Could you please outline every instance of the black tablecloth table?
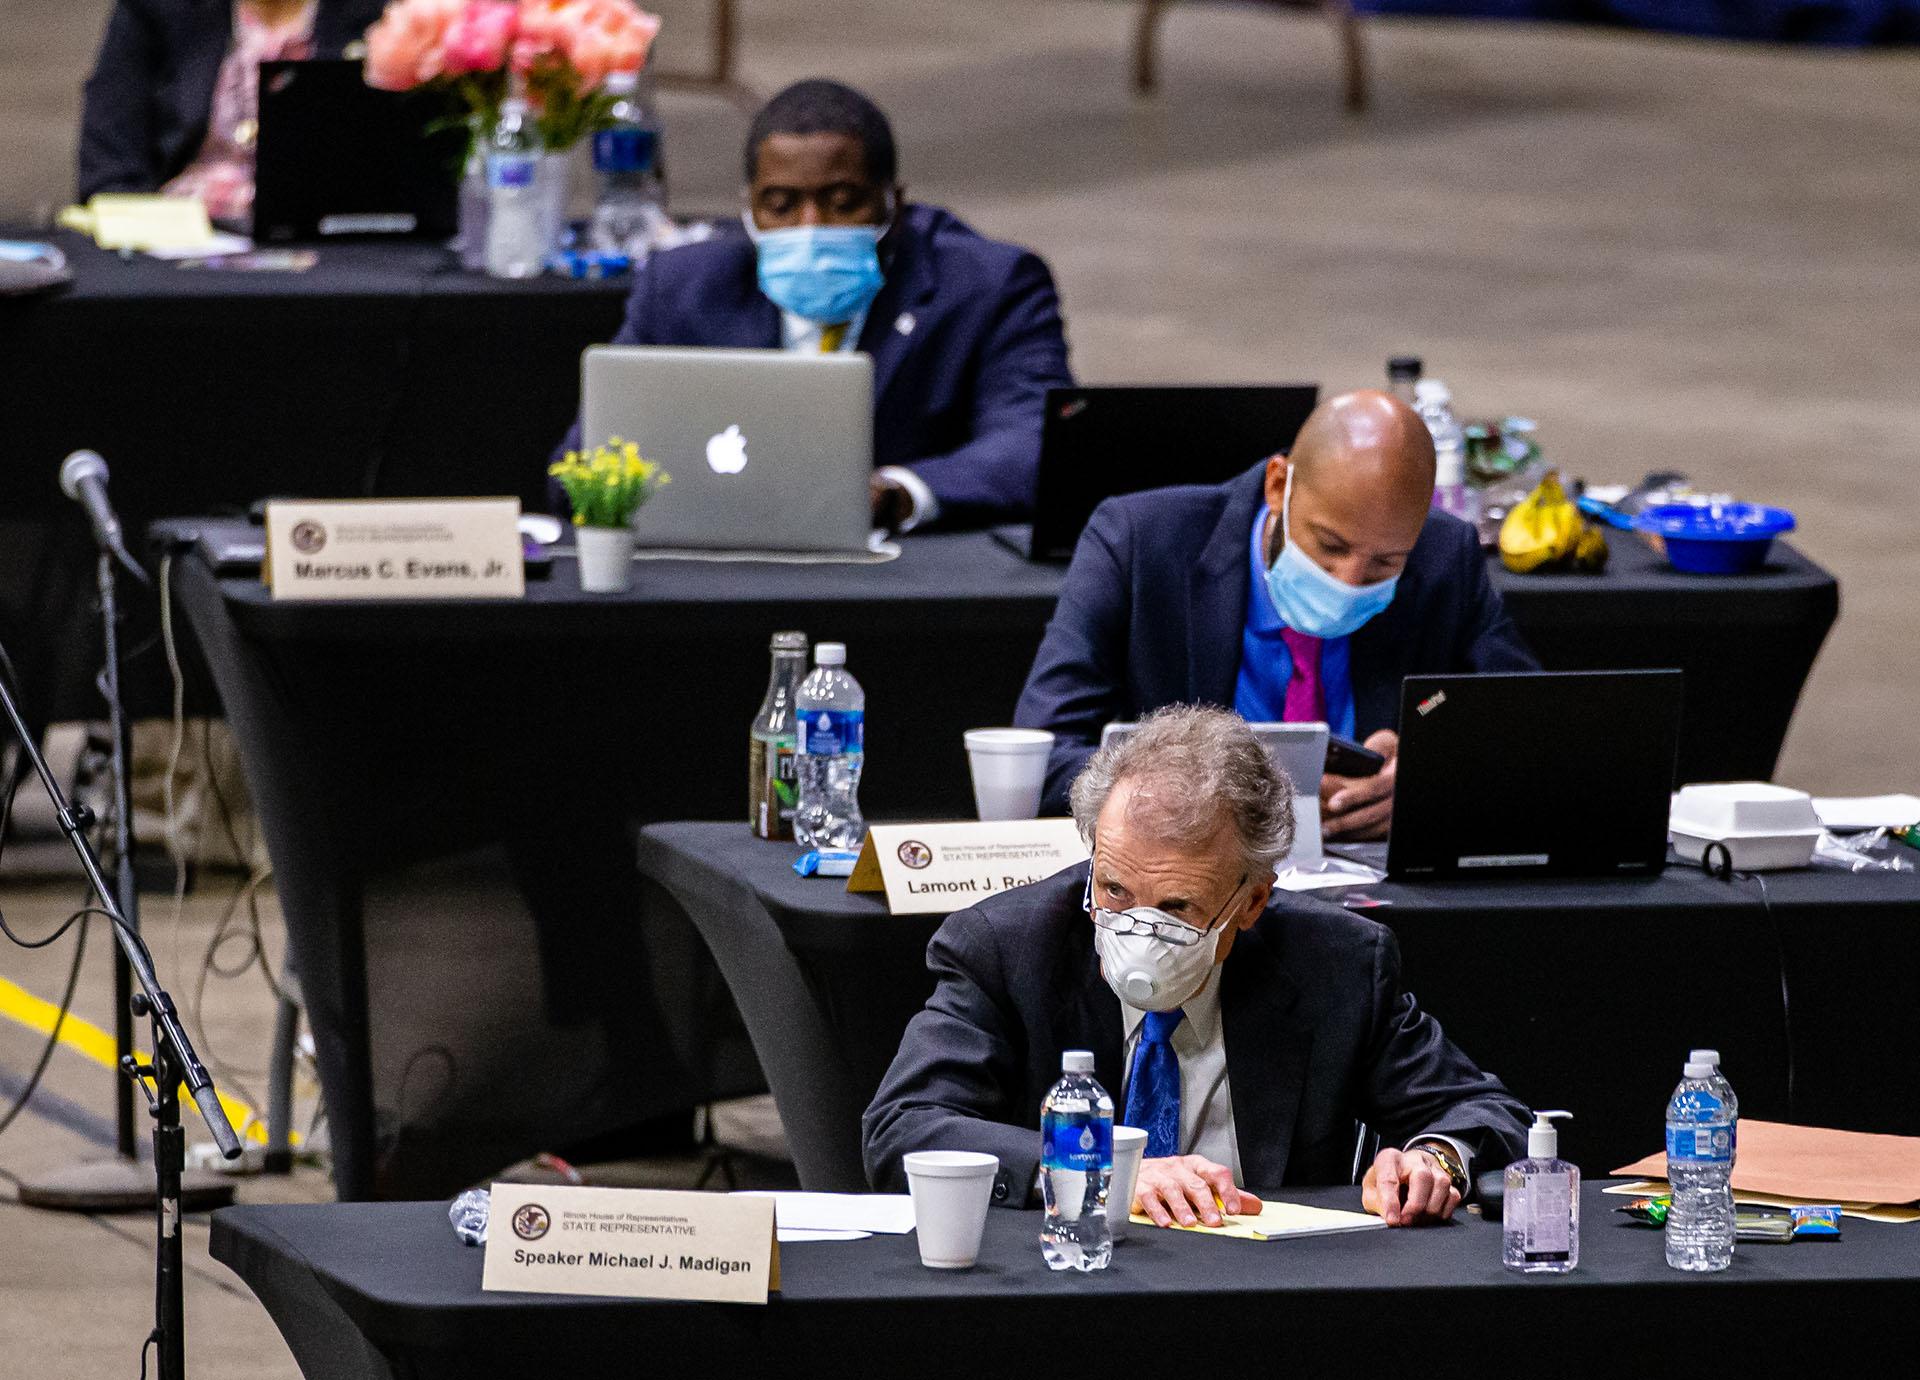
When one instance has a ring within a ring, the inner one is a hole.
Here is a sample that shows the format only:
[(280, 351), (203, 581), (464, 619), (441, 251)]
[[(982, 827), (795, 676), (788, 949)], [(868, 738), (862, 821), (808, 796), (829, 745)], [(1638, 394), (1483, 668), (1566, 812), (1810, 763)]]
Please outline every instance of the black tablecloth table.
[[(570, 557), (517, 602), (276, 603), (254, 578), (219, 578), (194, 554), (179, 560), (178, 589), (233, 725), (261, 810), (315, 1030), (334, 1127), (337, 1183), (350, 1198), (373, 1192), (373, 1094), (368, 1091), (369, 1035), (362, 879), (482, 847), (503, 848), (509, 888), (526, 898), (521, 930), (533, 931), (547, 1016), (564, 1024), (585, 1011), (628, 1012), (617, 991), (622, 965), (608, 945), (631, 945), (633, 878), (625, 821), (745, 816), (744, 733), (766, 682), (770, 633), (789, 626), (845, 643), (871, 703), (862, 803), (874, 817), (964, 817), (972, 810), (962, 729), (1007, 721), (1057, 596), (1061, 570), (1027, 563), (980, 532), (911, 536), (899, 560), (878, 566), (642, 561), (626, 595), (582, 596)], [(1741, 641), (1750, 675), (1799, 678), (1805, 670), (1769, 659), (1774, 647), (1817, 627), (1831, 578), (1785, 551), (1780, 569), (1757, 582), (1692, 581), (1622, 562), (1617, 576), (1533, 588), (1516, 600), (1582, 650), (1577, 664), (1633, 664), (1639, 645), (1610, 616), (1605, 581), (1617, 579), (1625, 604), (1646, 618), (1670, 604), (1675, 627), (1702, 630), (1694, 655), (1734, 654), (1704, 634), (1717, 618), (1733, 628), (1778, 620), (1778, 638)], [(607, 1025), (607, 1057), (627, 1061), (660, 1043), (659, 1033)], [(474, 1093), (474, 1066), (435, 1054), (435, 1086)], [(389, 1179), (396, 1196), (436, 1191), (446, 1181)], [(702, 1061), (698, 1039), (674, 1043), (680, 1064)], [(488, 1139), (470, 1130), (452, 1140), (477, 1158)], [(420, 1070), (402, 1060), (389, 1079), (418, 1087)], [(1770, 764), (1778, 733), (1747, 744)], [(529, 972), (504, 961), (497, 983)], [(376, 937), (406, 933), (380, 921)], [(431, 1044), (423, 1020), (415, 1054)]]
[[(1593, 1168), (1611, 1168), (1659, 1148), (1662, 1111), (1690, 1046), (1719, 1047), (1747, 1116), (1920, 1136), (1920, 1084), (1888, 1076), (1876, 1052), (1920, 1048), (1920, 875), (1809, 870), (1726, 883), (1678, 865), (1649, 879), (1541, 880), (1369, 885), (1364, 893), (1391, 903), (1361, 912), (1393, 928), (1403, 951), (1405, 983), (1471, 1057), (1502, 1078), (1524, 1103), (1573, 1110), (1565, 1144)], [(732, 989), (780, 1109), (803, 1185), (850, 1191), (862, 1186), (858, 1122), (912, 1017), (932, 990), (923, 948), (944, 916), (890, 916), (879, 896), (846, 892), (844, 880), (798, 877), (791, 846), (760, 841), (732, 823), (658, 823), (641, 830), (640, 863), (699, 929)]]
[[(1678, 1374), (1685, 1368), (1770, 1374), (1790, 1364), (1837, 1374), (1880, 1355), (1920, 1284), (1914, 1228), (1846, 1219), (1839, 1242), (1740, 1247), (1728, 1271), (1702, 1277), (1666, 1268), (1660, 1232), (1626, 1222), (1594, 1181), (1583, 1185), (1580, 1266), (1564, 1277), (1525, 1277), (1501, 1267), (1499, 1224), (1461, 1213), (1451, 1225), (1256, 1243), (1135, 1227), (1103, 1273), (1050, 1273), (1038, 1248), (1039, 1212), (990, 1210), (978, 1265), (967, 1271), (925, 1270), (912, 1235), (782, 1246), (782, 1290), (764, 1306), (668, 1303), (480, 1291), (482, 1251), (457, 1242), (442, 1202), (228, 1207), (213, 1216), (212, 1251), (255, 1291), (310, 1380), (622, 1374), (635, 1370), (746, 1376), (848, 1372), (877, 1377), (1129, 1374), (1201, 1380), (1246, 1373), (1325, 1376)], [(1357, 1189), (1291, 1190), (1287, 1199), (1357, 1210)]]
[[(217, 578), (197, 554), (181, 556), (174, 580), (182, 606), (206, 650), (259, 810), (314, 1037), (342, 1197), (414, 1196), (446, 1190), (519, 1154), (560, 1145), (595, 1128), (568, 1119), (669, 1110), (676, 1081), (705, 1097), (733, 1085), (701, 1073), (711, 1059), (705, 1032), (642, 1020), (649, 980), (670, 1012), (709, 963), (698, 952), (652, 953), (627, 822), (691, 813), (745, 815), (746, 730), (767, 682), (771, 633), (791, 626), (844, 642), (874, 707), (863, 797), (873, 809), (950, 815), (971, 806), (961, 731), (1006, 720), (1053, 600), (1058, 572), (1026, 563), (980, 535), (927, 535), (885, 566), (641, 562), (627, 595), (582, 596), (571, 558), (515, 602), (339, 605), (274, 603), (256, 580)], [(493, 922), (476, 914), (490, 901), (505, 908)], [(662, 1077), (675, 1060), (689, 1077)]]
[[(8, 642), (47, 714), (96, 715), (87, 656), (61, 656), (84, 613), (90, 550), (83, 524), (56, 488), (58, 464), (72, 449), (95, 448), (110, 464), (112, 496), (137, 550), (140, 530), (161, 515), (239, 509), (266, 496), (514, 495), (545, 508), (544, 460), (575, 414), (581, 349), (612, 337), (620, 321), (627, 281), (495, 280), (462, 271), (445, 247), (406, 242), (323, 245), (314, 268), (299, 273), (213, 271), (100, 251), (79, 235), (54, 233), (75, 274), (72, 285), (48, 296), (0, 301), (0, 536), (0, 636), (20, 627), (38, 636)], [(151, 669), (136, 681), (146, 711), (165, 713), (164, 677)], [(130, 613), (152, 624), (150, 609), (130, 598)]]
[[(1839, 590), (1834, 577), (1786, 543), (1776, 542), (1763, 569), (1739, 576), (1700, 576), (1675, 571), (1652, 549), (1632, 535), (1612, 532), (1610, 562), (1604, 574), (1511, 574), (1489, 557), (1490, 575), (1514, 619), (1546, 670), (1617, 669), (1679, 667), (1685, 674), (1679, 781), (1770, 780), (1802, 687), (1839, 610)], [(1580, 752), (1599, 753), (1598, 745), (1571, 745)]]

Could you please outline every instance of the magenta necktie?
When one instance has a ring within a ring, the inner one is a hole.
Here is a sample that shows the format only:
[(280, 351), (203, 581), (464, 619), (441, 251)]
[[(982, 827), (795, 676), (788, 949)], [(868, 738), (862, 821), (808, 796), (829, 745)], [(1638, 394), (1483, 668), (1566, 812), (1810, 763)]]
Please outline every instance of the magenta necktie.
[(1324, 721), (1325, 716), (1320, 676), (1321, 639), (1283, 627), (1280, 634), (1291, 656), (1292, 666), (1284, 697), (1283, 721), (1291, 723)]

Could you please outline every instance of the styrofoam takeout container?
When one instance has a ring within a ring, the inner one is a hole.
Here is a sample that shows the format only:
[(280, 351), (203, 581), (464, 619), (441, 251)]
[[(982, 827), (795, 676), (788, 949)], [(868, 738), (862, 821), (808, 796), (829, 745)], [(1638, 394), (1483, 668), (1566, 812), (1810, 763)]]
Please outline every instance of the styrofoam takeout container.
[(1710, 843), (1725, 844), (1732, 868), (1743, 871), (1776, 870), (1803, 867), (1810, 863), (1822, 828), (1809, 794), (1762, 781), (1687, 785), (1674, 798), (1670, 814), (1670, 832), (1675, 852), (1684, 860), (1700, 863)]

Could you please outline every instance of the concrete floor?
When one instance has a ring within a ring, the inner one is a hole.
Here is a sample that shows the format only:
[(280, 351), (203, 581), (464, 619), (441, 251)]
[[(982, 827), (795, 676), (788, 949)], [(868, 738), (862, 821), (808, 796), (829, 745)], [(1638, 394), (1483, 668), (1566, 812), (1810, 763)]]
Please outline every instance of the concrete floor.
[[(1561, 28), (1387, 21), (1370, 25), (1378, 105), (1364, 120), (1341, 116), (1332, 37), (1316, 19), (1243, 7), (1180, 5), (1167, 23), (1162, 97), (1139, 103), (1124, 88), (1129, 6), (1092, 0), (981, 0), (940, 4), (745, 2), (743, 74), (761, 91), (822, 71), (861, 83), (895, 115), (910, 188), (1048, 256), (1064, 290), (1077, 372), (1089, 382), (1318, 379), (1330, 388), (1377, 381), (1387, 355), (1413, 349), (1451, 383), (1468, 414), (1532, 414), (1554, 459), (1597, 482), (1668, 466), (1800, 513), (1799, 545), (1840, 574), (1845, 604), (1790, 736), (1778, 779), (1825, 792), (1920, 787), (1920, 724), (1904, 693), (1920, 616), (1911, 463), (1920, 448), (1920, 178), (1920, 63), (1906, 53), (1800, 52)], [(109, 1114), (109, 1074), (66, 1051), (55, 1055), (46, 1101), (0, 1136), (0, 1373), (55, 1377), (123, 1372), (147, 1327), (146, 1223), (46, 1216), (13, 1205), (7, 1180), (97, 1148), (79, 1131)], [(0, 219), (56, 204), (67, 194), (77, 85), (97, 38), (103, 0), (0, 0)], [(188, 1326), (198, 1376), (291, 1376), (294, 1368), (264, 1313), (204, 1251), (205, 1227), (194, 1226)], [(707, 97), (673, 95), (664, 103), (677, 201), (688, 211), (723, 211), (736, 203), (742, 113)], [(210, 986), (208, 1042), (252, 1090), (271, 1020), (271, 997), (257, 973)], [(160, 900), (148, 912), (164, 970), (193, 973), (224, 899), (213, 887), (187, 905), (177, 949)], [(71, 948), (0, 952), (0, 974), (41, 997), (58, 998)], [(75, 887), (0, 889), (15, 927), (44, 933), (73, 901)], [(697, 62), (702, 2), (667, 3), (663, 62)], [(109, 1022), (104, 935), (93, 936), (78, 1011)], [(0, 1074), (18, 1080), (38, 1055), (39, 1037), (0, 1018)], [(324, 1178), (311, 1169), (288, 1181), (248, 1180), (246, 1198), (324, 1196)], [(268, 897), (267, 949), (277, 956), (279, 928)]]

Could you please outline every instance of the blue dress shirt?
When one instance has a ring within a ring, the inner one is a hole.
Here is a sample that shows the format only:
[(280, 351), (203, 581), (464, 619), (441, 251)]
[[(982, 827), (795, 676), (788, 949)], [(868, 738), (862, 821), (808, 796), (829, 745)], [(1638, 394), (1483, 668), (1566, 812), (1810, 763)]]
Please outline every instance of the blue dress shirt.
[[(1242, 638), (1242, 655), (1234, 696), (1234, 711), (1248, 722), (1282, 723), (1286, 691), (1292, 672), (1292, 657), (1280, 633), (1284, 625), (1267, 587), (1263, 541), (1269, 509), (1263, 504), (1256, 509), (1250, 537), (1250, 580)], [(1330, 732), (1349, 739), (1355, 738), (1355, 706), (1349, 665), (1350, 635), (1322, 641), (1320, 680)]]

